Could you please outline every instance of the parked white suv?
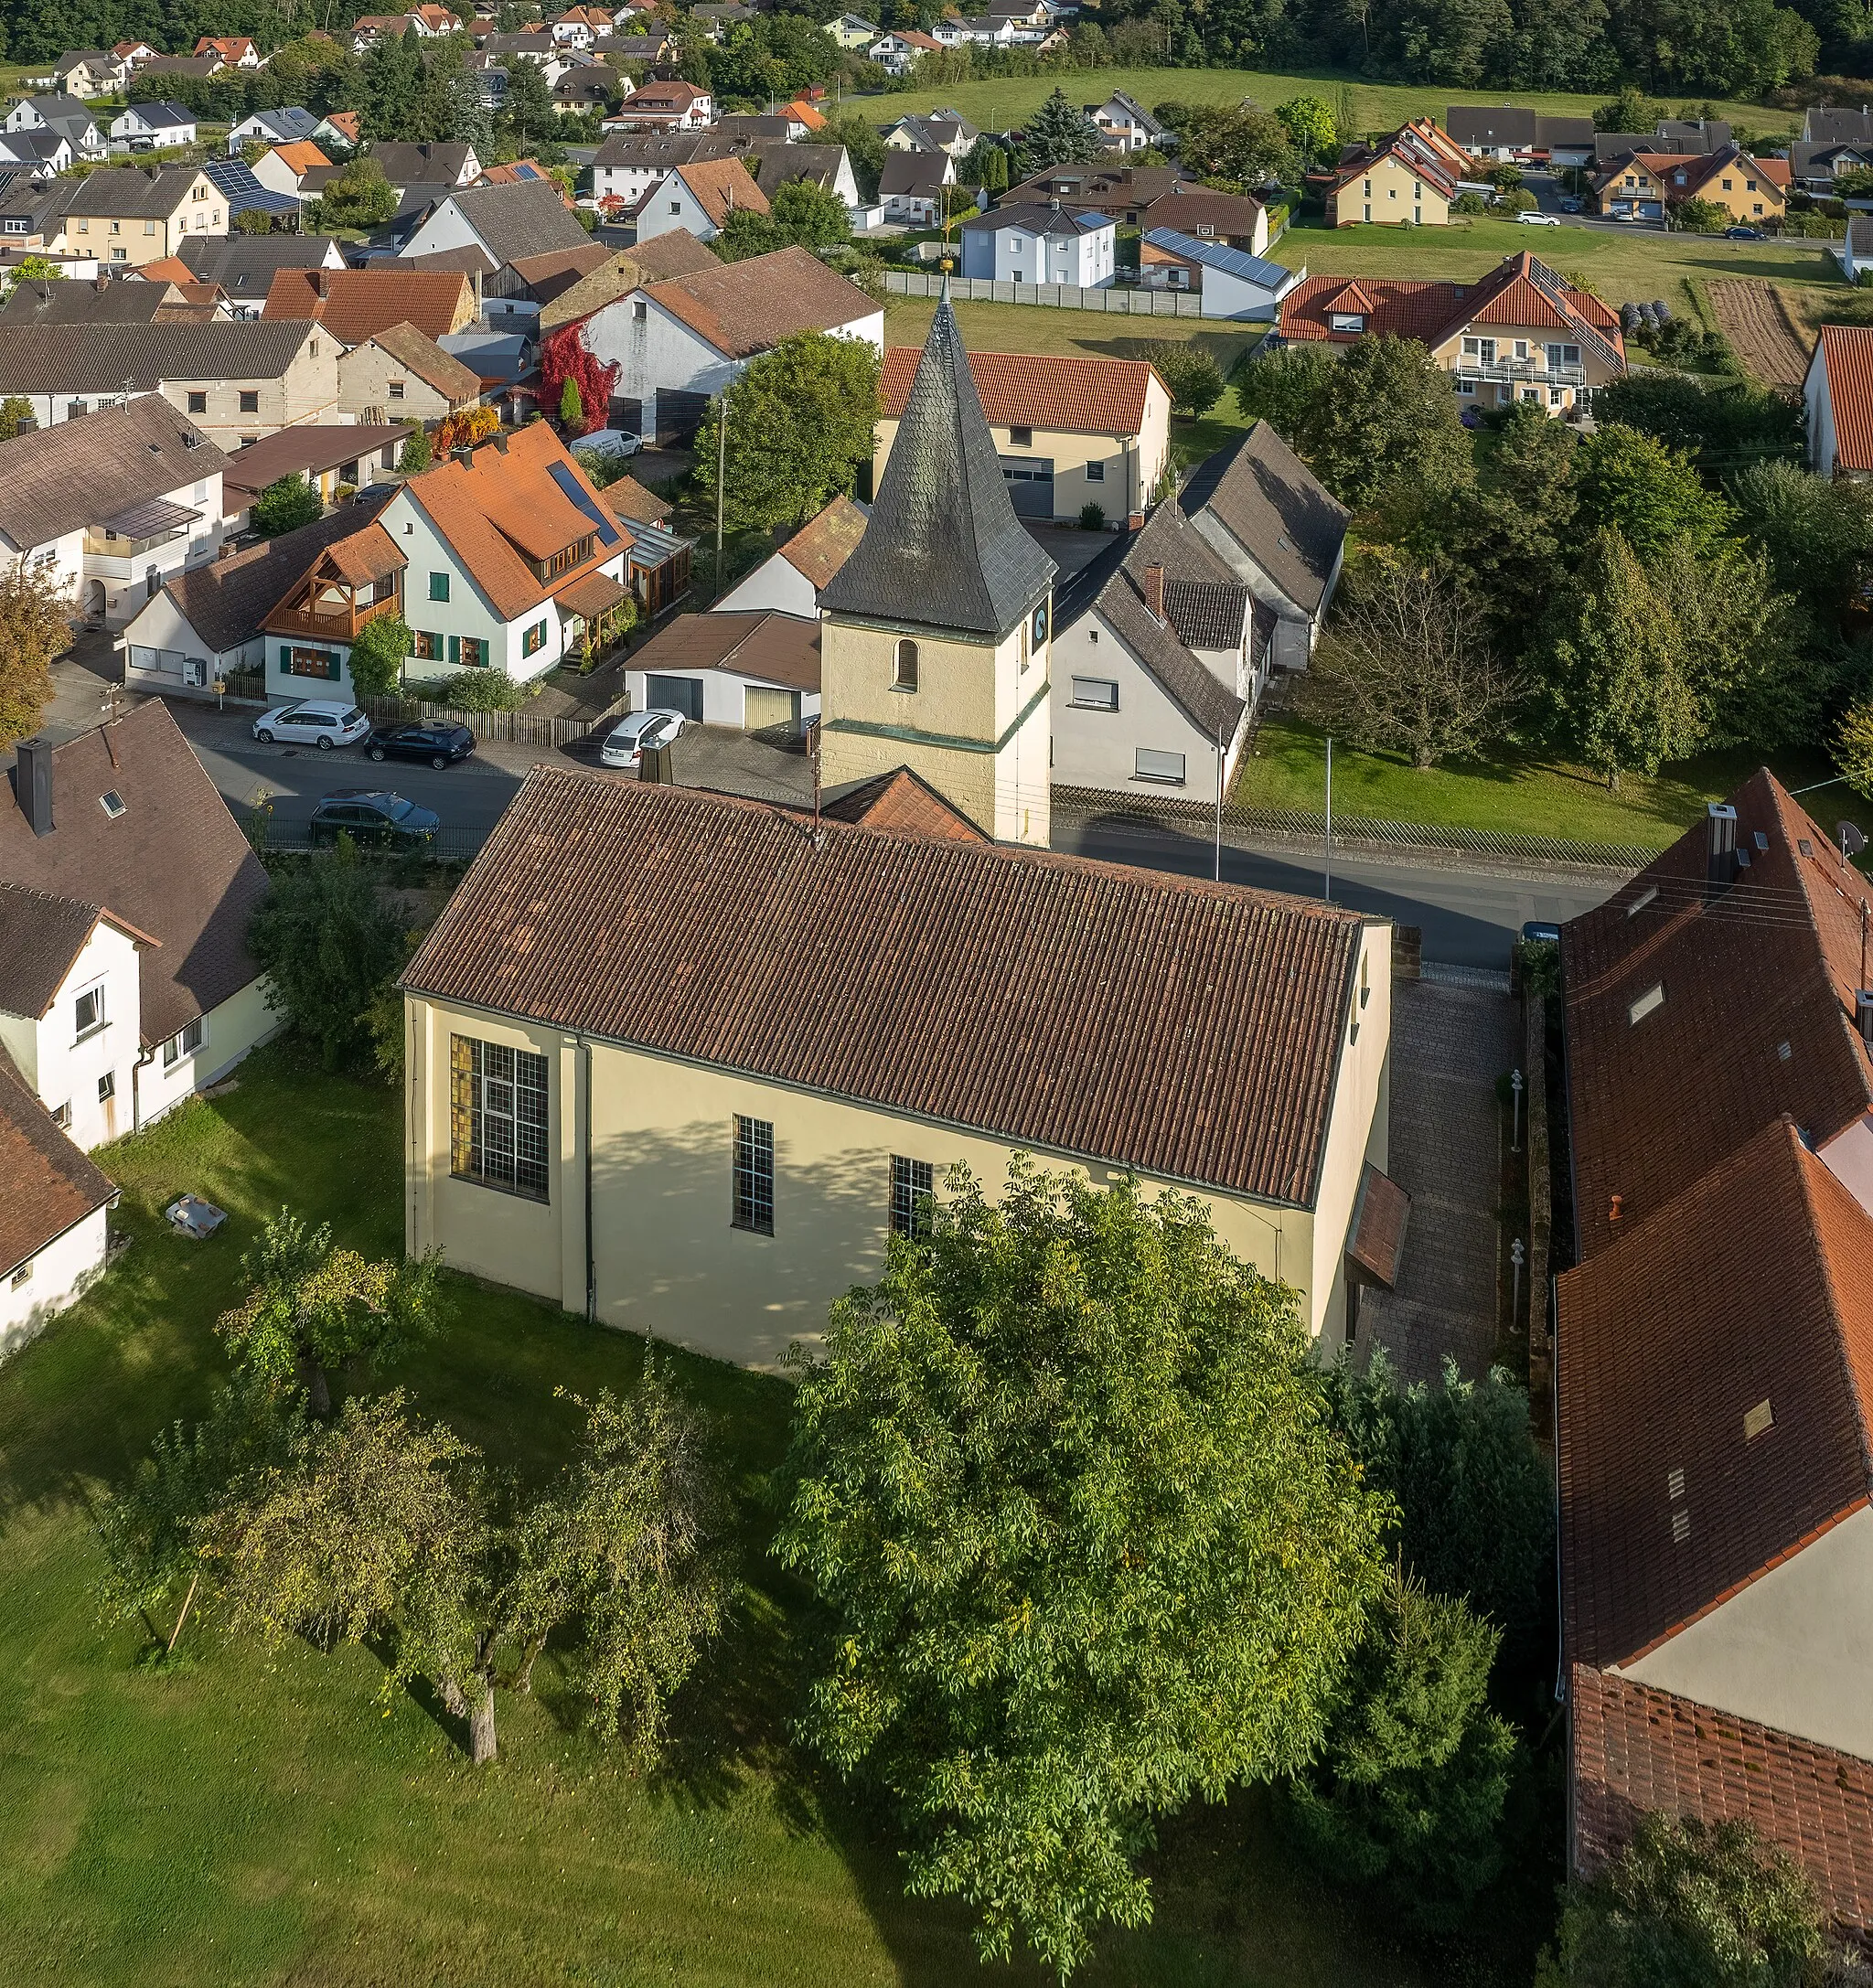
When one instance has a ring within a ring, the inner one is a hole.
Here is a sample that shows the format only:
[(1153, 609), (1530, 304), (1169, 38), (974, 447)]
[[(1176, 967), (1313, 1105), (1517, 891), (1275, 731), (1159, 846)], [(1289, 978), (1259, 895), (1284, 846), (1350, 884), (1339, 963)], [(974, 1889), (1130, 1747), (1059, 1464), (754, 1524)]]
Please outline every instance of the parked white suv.
[(600, 752), (601, 764), (613, 767), (638, 768), (643, 750), (670, 743), (683, 730), (687, 721), (681, 713), (667, 709), (648, 709), (630, 714), (619, 723), (605, 740)]
[(369, 733), (372, 724), (360, 709), (342, 701), (308, 700), (268, 711), (252, 722), (252, 734), (257, 741), (315, 744), (320, 751), (356, 743)]

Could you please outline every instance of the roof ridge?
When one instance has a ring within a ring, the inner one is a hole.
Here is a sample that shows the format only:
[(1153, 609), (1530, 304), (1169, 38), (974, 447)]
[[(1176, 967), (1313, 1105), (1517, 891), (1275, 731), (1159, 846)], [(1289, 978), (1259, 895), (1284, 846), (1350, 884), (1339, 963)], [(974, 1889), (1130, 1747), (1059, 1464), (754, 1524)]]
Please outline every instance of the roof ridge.
[(1807, 1219), (1832, 1330), (1833, 1342), (1859, 1441), (1862, 1472), (1869, 1497), (1873, 1499), (1873, 1423), (1869, 1423), (1869, 1405), (1861, 1393), (1847, 1350), (1846, 1320), (1832, 1255), (1823, 1226), (1813, 1169), (1819, 1169), (1862, 1222), (1873, 1226), (1873, 1219), (1820, 1157), (1810, 1150), (1790, 1114), (1784, 1112), (1781, 1118), (1794, 1149), (1797, 1187)]

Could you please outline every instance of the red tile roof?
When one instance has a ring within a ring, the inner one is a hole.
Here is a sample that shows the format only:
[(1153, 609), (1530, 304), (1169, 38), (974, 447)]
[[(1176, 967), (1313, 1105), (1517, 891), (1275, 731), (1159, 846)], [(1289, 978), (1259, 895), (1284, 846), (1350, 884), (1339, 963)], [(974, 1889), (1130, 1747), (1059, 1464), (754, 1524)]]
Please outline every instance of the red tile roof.
[(829, 331), (879, 313), (880, 307), (864, 293), (803, 248), (793, 245), (773, 252), (672, 278), (648, 286), (644, 293), (728, 358), (745, 358), (772, 348), (785, 337), (802, 331)]
[(1592, 1876), (1625, 1845), (1641, 1813), (1657, 1811), (1707, 1822), (1748, 1821), (1764, 1842), (1783, 1851), (1809, 1874), (1826, 1916), (1837, 1929), (1864, 1946), (1873, 1924), (1873, 1764), (1692, 1701), (1578, 1664), (1570, 1679), (1574, 1866), (1584, 1876)]
[[(1021, 425), (1041, 430), (1122, 437), (1138, 435), (1142, 428), (1154, 370), (1148, 361), (971, 351), (969, 367), (986, 418), (991, 425)], [(904, 347), (887, 349), (881, 382), (882, 412), (887, 419), (901, 420), (916, 371), (922, 348)]]
[(961, 1127), (1043, 1151), (1080, 1155), (1275, 1203), (1313, 1205), (1365, 919), (1293, 897), (1053, 854), (891, 836), (829, 821), (817, 841), (796, 815), (742, 800), (551, 768), (535, 768), (406, 972), (413, 991), (588, 1031), (650, 1052)]
[(782, 545), (779, 555), (804, 575), (817, 590), (824, 588), (856, 548), (867, 526), (867, 513), (843, 494), (835, 496), (825, 508)]
[[(682, 180), (713, 225), (722, 227), (735, 210), (768, 214), (771, 205), (740, 156), (733, 155), (713, 160), (699, 161), (678, 167), (675, 176)], [(647, 202), (656, 198), (660, 188), (653, 187), (645, 198)]]
[(343, 344), (353, 347), (394, 326), (408, 323), (433, 341), (460, 329), (474, 320), (474, 287), (460, 271), (400, 268), (393, 263), (367, 269), (282, 268), (273, 277), (262, 315), (271, 318), (317, 318)]
[[(1868, 1501), (1868, 1439), (1873, 1427), (1873, 1220), (1786, 1120), (1771, 1124), (1693, 1186), (1557, 1283), (1557, 1389), (1565, 1637), (1570, 1661), (1631, 1662)], [(1768, 1427), (1752, 1433), (1745, 1419), (1767, 1403)]]
[[(1750, 860), (1729, 888), (1713, 899), (1706, 891), (1707, 827), (1694, 828), (1598, 908), (1565, 925), (1562, 940), (1578, 1233), (1583, 1258), (1611, 1242), (1611, 1197), (1619, 1194), (1625, 1225), (1645, 1220), (1786, 1112), (1819, 1149), (1873, 1108), (1873, 1070), (1854, 1022), (1863, 903), (1873, 908), (1873, 892), (1857, 870), (1843, 869), (1828, 838), (1765, 770), (1734, 793), (1738, 846)], [(1633, 1021), (1632, 1005), (1658, 988), (1663, 1002)]]
[(1828, 324), (1821, 328), (1818, 346), (1826, 379), (1838, 467), (1853, 471), (1873, 471), (1873, 327)]
[[(1562, 331), (1568, 339), (1588, 346), (1617, 370), (1624, 370), (1623, 344), (1616, 316), (1589, 293), (1579, 290), (1531, 254), (1525, 252), (1506, 258), (1477, 283), (1404, 282), (1327, 275), (1308, 278), (1289, 294), (1280, 307), (1279, 331), (1283, 340), (1349, 343), (1363, 335), (1415, 338), (1435, 349), (1473, 323), (1518, 326)], [(1330, 327), (1331, 314), (1361, 312), (1365, 319), (1361, 332), (1338, 332)]]
[(987, 844), (992, 839), (910, 768), (899, 767), (859, 785), (825, 804), (822, 813), (829, 818), (898, 836), (932, 836), (941, 839)]

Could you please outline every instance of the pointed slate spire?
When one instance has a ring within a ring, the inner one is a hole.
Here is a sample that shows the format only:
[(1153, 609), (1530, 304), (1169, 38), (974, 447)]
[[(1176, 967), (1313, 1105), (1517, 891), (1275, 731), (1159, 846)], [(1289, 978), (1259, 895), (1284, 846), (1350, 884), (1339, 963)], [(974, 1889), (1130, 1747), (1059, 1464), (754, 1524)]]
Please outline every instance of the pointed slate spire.
[(946, 283), (863, 537), (822, 595), (823, 606), (835, 613), (1000, 639), (1044, 597), (1058, 569), (1016, 518), (952, 310)]

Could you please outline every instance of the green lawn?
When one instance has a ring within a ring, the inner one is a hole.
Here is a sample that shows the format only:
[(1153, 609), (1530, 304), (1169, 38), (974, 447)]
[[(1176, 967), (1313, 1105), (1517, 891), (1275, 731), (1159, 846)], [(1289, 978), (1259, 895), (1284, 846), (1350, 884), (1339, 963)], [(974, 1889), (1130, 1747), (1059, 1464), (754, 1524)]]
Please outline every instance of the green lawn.
[[(1226, 379), (1243, 354), (1263, 336), (1261, 326), (1242, 326), (1190, 317), (1146, 317), (1044, 306), (956, 301), (952, 305), (966, 347), (972, 351), (995, 351), (1110, 358), (1143, 358), (1159, 345), (1193, 343), (1210, 351)], [(892, 295), (885, 304), (886, 345), (922, 345), (936, 310), (936, 299)]]
[[(91, 1598), (100, 1567), (84, 1512), (98, 1482), (121, 1476), (166, 1419), (198, 1411), (224, 1367), (209, 1323), (237, 1291), (239, 1254), (281, 1202), (332, 1221), (342, 1241), (374, 1253), (395, 1249), (401, 1228), (396, 1092), (328, 1078), (284, 1046), (253, 1057), (234, 1089), (99, 1156), (122, 1188), (131, 1250), (92, 1296), (0, 1368), (0, 1981), (117, 1988), (363, 1988), (374, 1983), (644, 1985), (892, 1983), (934, 1988), (981, 1979), (958, 1912), (904, 1902), (877, 1824), (853, 1816), (808, 1780), (783, 1737), (802, 1676), (792, 1637), (799, 1601), (765, 1566), (765, 1480), (785, 1438), (785, 1385), (696, 1359), (679, 1360), (680, 1378), (721, 1417), (739, 1502), (745, 1588), (734, 1629), (679, 1708), (680, 1752), (654, 1784), (635, 1780), (574, 1727), (549, 1658), (531, 1699), (501, 1698), (501, 1759), (478, 1775), (417, 1697), (378, 1710), (374, 1658), (294, 1647), (276, 1659), (208, 1637), (179, 1671), (137, 1666), (138, 1633), (98, 1627)], [(1267, 1799), (1195, 1813), (1166, 1835), (1153, 1929), (1109, 1941), (1086, 1981), (1130, 1988), (1410, 1988), (1424, 1977), (1287, 1865)], [(451, 1335), (401, 1376), (424, 1408), (526, 1475), (544, 1473), (565, 1453), (576, 1414), (551, 1390), (631, 1386), (641, 1346), (512, 1295), (456, 1282)], [(156, 1212), (186, 1188), (230, 1210), (229, 1228), (202, 1245), (171, 1236)], [(990, 1980), (1039, 1982), (1026, 1971), (997, 1970)]]
[[(1664, 848), (1701, 817), (1707, 803), (1736, 787), (1762, 763), (1750, 753), (1712, 754), (1664, 770), (1655, 780), (1628, 775), (1616, 796), (1593, 774), (1541, 754), (1510, 751), (1491, 764), (1460, 763), (1420, 773), (1400, 756), (1365, 754), (1337, 744), (1333, 755), (1333, 807), (1336, 817), (1358, 817), (1622, 845)], [(1233, 798), (1243, 806), (1322, 811), (1326, 752), (1322, 735), (1285, 713), (1266, 718), (1238, 776)], [(1846, 817), (1873, 835), (1873, 806), (1837, 783), (1803, 796), (1803, 803), (1825, 828)], [(1830, 780), (1836, 771), (1825, 753), (1779, 754), (1771, 764), (1791, 788)]]
[[(1322, 94), (1333, 103), (1343, 83), (1353, 86), (1355, 127), (1362, 131), (1395, 126), (1407, 119), (1429, 115), (1442, 123), (1451, 103), (1525, 104), (1554, 114), (1587, 115), (1612, 95), (1455, 90), (1445, 86), (1375, 84), (1327, 69), (1279, 73), (1228, 69), (1147, 68), (1102, 69), (1029, 78), (998, 79), (857, 99), (872, 122), (947, 105), (982, 129), (1003, 130), (1022, 123), (1058, 84), (1073, 102), (1093, 102), (1120, 89), (1149, 109), (1164, 101), (1234, 104), (1247, 99), (1265, 110), (1301, 94)], [(1718, 104), (1717, 112), (1757, 137), (1796, 131), (1800, 119), (1788, 112), (1739, 102)]]
[(1607, 303), (1680, 296), (1671, 286), (1686, 280), (1740, 275), (1792, 283), (1846, 286), (1825, 242), (1795, 240), (1753, 244), (1729, 242), (1721, 237), (1577, 227), (1541, 230), (1486, 218), (1440, 228), (1406, 229), (1375, 225), (1334, 229), (1303, 222), (1291, 227), (1272, 251), (1274, 260), (1311, 273), (1465, 282), (1482, 277), (1505, 256), (1528, 250), (1567, 275), (1580, 274)]

